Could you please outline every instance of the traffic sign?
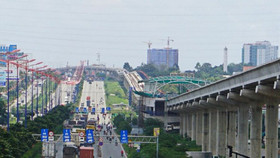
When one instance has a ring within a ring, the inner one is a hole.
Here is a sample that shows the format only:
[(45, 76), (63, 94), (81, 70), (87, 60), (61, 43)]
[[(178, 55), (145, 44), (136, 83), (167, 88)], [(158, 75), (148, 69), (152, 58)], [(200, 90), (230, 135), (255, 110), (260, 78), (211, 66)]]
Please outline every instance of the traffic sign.
[(93, 130), (89, 129), (90, 130), (86, 130), (86, 142), (89, 143), (94, 143)]
[(103, 138), (101, 136), (99, 139), (99, 146), (102, 146), (103, 144)]
[(71, 133), (70, 129), (63, 129), (63, 142), (70, 142), (71, 140)]
[(121, 130), (120, 135), (120, 140), (121, 138), (120, 142), (123, 143), (128, 143), (128, 134), (127, 130)]
[(48, 142), (48, 136), (49, 134), (48, 129), (41, 129), (41, 141), (44, 142)]
[(84, 132), (80, 132), (79, 135), (80, 137), (84, 137)]
[(154, 136), (159, 136), (160, 132), (160, 128), (154, 128)]
[(106, 107), (107, 112), (108, 111), (111, 111), (111, 107)]
[(77, 106), (75, 109), (76, 114), (77, 113), (79, 113), (79, 108)]
[(53, 131), (49, 131), (49, 136), (54, 136), (54, 135)]
[(6, 86), (6, 82), (4, 81), (0, 81), (0, 87), (5, 87)]
[(50, 142), (54, 141), (54, 133), (51, 131), (49, 131), (49, 140)]
[(103, 113), (104, 115), (105, 111), (105, 107), (104, 109), (103, 107), (101, 113)]

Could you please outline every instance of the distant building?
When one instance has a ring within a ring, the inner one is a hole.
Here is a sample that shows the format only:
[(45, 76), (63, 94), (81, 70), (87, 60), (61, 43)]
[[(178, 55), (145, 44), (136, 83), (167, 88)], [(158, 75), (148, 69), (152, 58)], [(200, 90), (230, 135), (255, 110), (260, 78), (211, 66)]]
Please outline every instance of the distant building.
[(247, 64), (253, 66), (257, 66), (274, 60), (278, 58), (278, 46), (272, 46), (270, 42), (268, 41), (260, 41), (253, 44), (244, 44), (242, 50), (242, 62), (243, 64)]
[(148, 49), (147, 54), (147, 64), (154, 64), (156, 66), (165, 66), (169, 68), (175, 66), (173, 65), (178, 65), (178, 49), (166, 48), (164, 49)]
[(4, 45), (0, 45), (0, 53), (10, 52), (17, 49), (17, 45), (10, 45), (8, 46)]
[(227, 50), (228, 50), (226, 46), (224, 49), (224, 57), (223, 70), (225, 72), (227, 72), (228, 60), (228, 55)]

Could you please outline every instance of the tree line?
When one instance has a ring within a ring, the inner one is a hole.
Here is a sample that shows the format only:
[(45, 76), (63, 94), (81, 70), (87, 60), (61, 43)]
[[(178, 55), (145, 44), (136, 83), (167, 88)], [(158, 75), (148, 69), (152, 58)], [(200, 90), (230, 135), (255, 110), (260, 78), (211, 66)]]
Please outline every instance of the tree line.
[[(42, 128), (47, 128), (55, 133), (61, 133), (62, 131), (62, 125), (64, 120), (69, 119), (72, 109), (73, 111), (73, 106), (58, 106), (54, 108), (47, 114), (42, 117), (36, 117), (32, 122), (29, 118), (27, 124), (27, 128), (24, 128), (24, 126), (20, 124), (14, 124), (10, 125), (10, 130), (9, 132), (2, 128), (0, 128), (0, 157), (7, 158), (16, 158), (20, 157), (27, 151), (33, 147), (36, 143), (37, 142), (33, 139), (32, 134), (37, 133), (35, 134), (40, 134)], [(6, 118), (5, 109), (5, 105), (4, 101), (0, 100), (0, 106), (1, 121), (3, 121), (2, 118)], [(42, 151), (37, 151), (40, 152)]]

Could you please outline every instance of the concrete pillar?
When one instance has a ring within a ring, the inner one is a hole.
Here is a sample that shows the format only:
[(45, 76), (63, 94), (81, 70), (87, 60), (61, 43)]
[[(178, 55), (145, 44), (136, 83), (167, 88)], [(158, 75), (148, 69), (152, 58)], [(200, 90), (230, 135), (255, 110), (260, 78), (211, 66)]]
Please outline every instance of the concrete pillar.
[(227, 136), (227, 145), (232, 146), (235, 151), (236, 132), (236, 113), (237, 115), (236, 111), (230, 110), (232, 111), (228, 111), (228, 121)]
[(181, 113), (179, 114), (180, 118), (180, 134), (182, 137), (183, 133), (183, 113)]
[(192, 134), (191, 138), (192, 140), (196, 140), (196, 114), (194, 114), (196, 113), (192, 114)]
[(202, 145), (202, 114), (201, 112), (197, 112), (196, 123), (196, 144), (198, 145)]
[(183, 116), (182, 121), (182, 126), (183, 130), (182, 128), (182, 134), (185, 139), (186, 127), (186, 115), (187, 117), (186, 113), (181, 114), (183, 115), (182, 118)]
[(185, 121), (186, 125), (186, 134), (188, 138), (189, 135), (189, 125), (188, 121), (189, 117), (187, 117), (191, 114), (188, 113), (186, 116), (186, 123)]
[(209, 123), (210, 121), (209, 126), (209, 148), (213, 155), (217, 155), (216, 152), (216, 143), (217, 139), (216, 141), (217, 135), (217, 110), (212, 111), (210, 112)]
[(255, 158), (261, 158), (261, 146), (262, 122), (262, 107), (260, 106), (252, 106), (251, 108), (252, 116), (251, 120), (250, 141), (251, 142), (250, 149), (250, 157)]
[(227, 139), (226, 134), (226, 122), (227, 114), (226, 110), (219, 110), (217, 113), (217, 130), (216, 135), (217, 133), (216, 139), (217, 137), (216, 146), (216, 152), (217, 152), (216, 154), (220, 156), (226, 156), (226, 137)]
[(209, 114), (208, 112), (204, 112), (203, 114), (202, 125), (202, 134), (203, 132), (202, 137), (202, 151), (209, 151)]
[(266, 128), (265, 130), (266, 134), (266, 140), (265, 138), (266, 144), (265, 152), (266, 154), (265, 158), (274, 158), (278, 157), (278, 120), (278, 104), (277, 106), (273, 105), (267, 105), (266, 108), (266, 114), (265, 118)]
[(192, 133), (192, 115), (190, 114), (189, 113), (187, 117), (189, 118), (187, 119), (188, 123), (187, 121), (188, 127), (188, 132), (187, 130), (188, 137), (191, 137)]
[(239, 153), (246, 155), (248, 155), (248, 117), (249, 107), (245, 105), (242, 105), (238, 110), (238, 145), (237, 149)]

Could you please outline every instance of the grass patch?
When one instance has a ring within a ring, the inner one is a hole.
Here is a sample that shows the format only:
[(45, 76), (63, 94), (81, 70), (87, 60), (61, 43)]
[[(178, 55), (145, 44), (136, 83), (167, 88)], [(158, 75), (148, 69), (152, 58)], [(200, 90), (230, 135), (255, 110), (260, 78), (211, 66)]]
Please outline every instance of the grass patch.
[(119, 82), (111, 81), (105, 81), (105, 85), (106, 99), (107, 105), (112, 106), (114, 104), (119, 104), (121, 103), (128, 104), (128, 100), (126, 94), (125, 95), (124, 91), (120, 85)]

